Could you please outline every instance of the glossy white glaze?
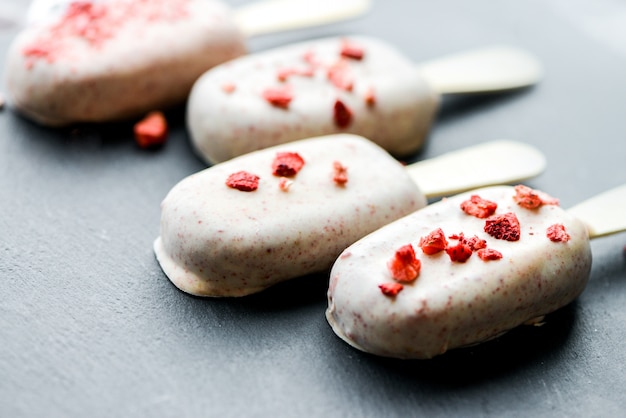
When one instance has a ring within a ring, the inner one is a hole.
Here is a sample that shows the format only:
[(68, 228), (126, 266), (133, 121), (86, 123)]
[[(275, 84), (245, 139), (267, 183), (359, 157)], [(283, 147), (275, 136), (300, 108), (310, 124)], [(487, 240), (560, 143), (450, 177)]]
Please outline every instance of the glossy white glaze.
[[(300, 139), (336, 133), (353, 133), (368, 138), (395, 155), (406, 155), (420, 149), (438, 107), (438, 96), (419, 75), (414, 65), (391, 46), (377, 39), (360, 36), (348, 36), (309, 41), (239, 58), (214, 68), (204, 74), (193, 87), (188, 103), (187, 121), (193, 144), (199, 155), (209, 162), (220, 162), (259, 149)], [(293, 98), (286, 108), (274, 106), (263, 98), (263, 92), (269, 88), (288, 88)], [(352, 120), (346, 127), (338, 126), (334, 119), (334, 105), (338, 99), (352, 112)], [(353, 86), (349, 89), (339, 87), (330, 80), (329, 73), (334, 66), (341, 66)], [(347, 43), (363, 50), (363, 57), (359, 59), (341, 57), (341, 49)], [(291, 69), (303, 72), (312, 71), (309, 75), (292, 75), (283, 80), (279, 79), (280, 71)], [(373, 94), (374, 103), (368, 102), (369, 94)]]
[[(343, 249), (360, 238), (384, 225), (425, 206), (426, 200), (401, 164), (379, 147), (364, 138), (351, 135), (335, 135), (326, 137), (299, 141), (255, 152), (217, 165), (185, 178), (171, 190), (162, 204), (160, 237), (154, 243), (156, 255), (166, 275), (181, 290), (198, 296), (242, 296), (260, 291), (279, 282), (329, 268)], [(278, 151), (297, 152), (305, 161), (303, 168), (291, 179), (292, 183), (287, 190), (280, 189), (281, 178), (272, 174), (272, 163)], [(228, 187), (225, 183), (229, 175), (242, 170), (260, 176), (258, 190), (245, 192)], [(343, 186), (333, 182), (335, 160), (347, 168), (348, 182)]]
[[(430, 358), (451, 349), (481, 342), (495, 337), (523, 323), (531, 322), (569, 303), (583, 291), (588, 280), (591, 263), (591, 254), (587, 232), (583, 223), (555, 205), (545, 205), (535, 210), (525, 209), (514, 203), (514, 187), (499, 186), (472, 191), (442, 200), (386, 226), (348, 247), (332, 267), (328, 297), (327, 319), (337, 335), (356, 348), (377, 355), (402, 358)], [(499, 260), (483, 261), (474, 253), (465, 263), (453, 262), (445, 251), (432, 255), (423, 254), (418, 245), (420, 240), (436, 228), (442, 228), (446, 236), (462, 233), (467, 237), (477, 236), (486, 241), (487, 247), (500, 251), (503, 257)], [(515, 212), (519, 220), (522, 235), (518, 241), (497, 240), (484, 231), (485, 220), (465, 214), (459, 205), (473, 194), (498, 203), (496, 214)], [(384, 295), (378, 285), (394, 282), (387, 265), (397, 249), (404, 244), (412, 244), (421, 263), (421, 271), (414, 283), (404, 284), (403, 290), (394, 297)], [(556, 223), (563, 224), (571, 239), (567, 242), (554, 242), (546, 237), (546, 228)]]

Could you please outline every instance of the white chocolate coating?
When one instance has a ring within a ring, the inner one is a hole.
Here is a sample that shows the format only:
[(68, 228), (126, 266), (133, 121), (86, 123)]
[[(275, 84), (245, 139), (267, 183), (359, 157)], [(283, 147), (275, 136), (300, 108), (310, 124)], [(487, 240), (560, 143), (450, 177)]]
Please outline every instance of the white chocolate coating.
[[(239, 58), (209, 70), (194, 85), (188, 103), (187, 121), (193, 144), (199, 155), (209, 162), (220, 162), (259, 149), (300, 139), (337, 133), (351, 133), (366, 137), (396, 156), (409, 155), (421, 147), (437, 110), (439, 97), (424, 81), (413, 64), (387, 43), (360, 35), (343, 38), (329, 38), (301, 43)], [(293, 98), (286, 109), (272, 105), (263, 99), (263, 91), (269, 87), (290, 87)], [(339, 62), (347, 67), (348, 78), (354, 83), (351, 91), (339, 87), (328, 79), (329, 68)], [(334, 103), (339, 98), (353, 113), (351, 124), (340, 128), (334, 121)], [(362, 48), (364, 54), (362, 59), (341, 58), (340, 51), (346, 42)], [(277, 75), (284, 69), (314, 70), (313, 76), (293, 75), (281, 82)], [(368, 93), (373, 93), (374, 103), (367, 103)]]
[[(364, 138), (351, 135), (335, 135), (300, 141), (252, 153), (209, 168), (184, 179), (172, 189), (162, 203), (161, 230), (154, 247), (158, 261), (169, 279), (181, 290), (199, 296), (242, 296), (258, 292), (279, 282), (329, 268), (341, 251), (356, 240), (388, 223), (425, 206), (426, 200), (402, 165), (377, 146)], [(281, 190), (279, 177), (273, 175), (271, 165), (278, 151), (297, 152), (305, 161), (303, 168), (291, 180), (293, 184), (286, 190)], [(225, 186), (228, 175), (242, 170), (255, 174), (260, 177), (258, 190), (251, 192), (244, 192)], [(333, 182), (333, 164), (335, 160), (347, 167), (348, 181), (343, 187)]]
[(245, 53), (244, 38), (232, 20), (230, 10), (223, 4), (207, 0), (110, 0), (98, 4), (105, 9), (104, 17), (89, 19), (85, 29), (79, 29), (80, 19), (56, 22), (28, 27), (17, 36), (9, 50), (6, 62), (6, 85), (9, 101), (16, 110), (41, 124), (56, 126), (82, 122), (102, 122), (142, 116), (149, 111), (165, 109), (185, 101), (195, 80), (209, 68)]
[[(386, 226), (348, 247), (332, 267), (328, 296), (329, 304), (326, 315), (334, 333), (359, 350), (382, 356), (402, 358), (430, 358), (451, 349), (481, 342), (495, 337), (521, 324), (535, 322), (541, 317), (569, 303), (583, 291), (588, 280), (591, 264), (591, 254), (587, 232), (583, 223), (555, 205), (545, 205), (535, 210), (521, 208), (513, 200), (514, 188), (505, 186), (480, 189), (443, 200)], [(475, 252), (465, 263), (452, 262), (445, 251), (430, 256), (423, 253), (418, 245), (420, 238), (441, 227), (446, 236), (463, 232), (466, 237), (476, 236), (487, 241), (487, 246), (501, 252), (503, 256), (500, 260), (482, 261)], [(497, 214), (515, 211), (520, 222), (521, 234), (519, 241), (507, 241), (494, 238), (484, 231), (485, 220), (465, 214), (458, 206), (473, 194), (498, 203)], [(421, 271), (415, 282), (408, 284), (394, 297), (384, 296), (378, 285), (393, 282), (387, 263), (399, 247), (410, 243), (415, 247), (417, 258), (422, 262)], [(572, 238), (567, 242), (553, 242), (546, 237), (546, 227), (556, 223), (563, 224)]]

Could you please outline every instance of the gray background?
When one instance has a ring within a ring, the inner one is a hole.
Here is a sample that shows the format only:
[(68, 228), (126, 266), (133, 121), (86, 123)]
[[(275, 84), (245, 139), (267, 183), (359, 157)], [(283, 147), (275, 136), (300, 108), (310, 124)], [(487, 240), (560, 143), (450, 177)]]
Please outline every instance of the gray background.
[[(324, 319), (326, 274), (305, 277), (247, 298), (211, 300), (191, 297), (177, 290), (163, 275), (150, 248), (159, 228), (159, 202), (176, 182), (204, 166), (191, 152), (183, 122), (184, 108), (168, 113), (173, 128), (166, 147), (153, 153), (135, 147), (129, 123), (50, 130), (31, 123), (5, 108), (0, 114), (0, 416), (411, 416), (609, 416), (626, 413), (626, 265), (624, 233), (592, 241), (594, 260), (589, 286), (577, 301), (548, 317), (546, 326), (518, 329), (490, 343), (452, 352), (430, 361), (400, 361), (374, 357), (351, 349), (334, 335)], [(533, 143), (547, 155), (549, 169), (528, 184), (559, 197), (564, 208), (626, 181), (626, 3), (616, 0), (575, 1), (561, 0), (456, 0), (422, 1), (378, 0), (368, 16), (339, 24), (250, 39), (250, 50), (256, 51), (314, 37), (355, 33), (377, 36), (393, 43), (417, 63), (444, 54), (495, 43), (512, 44), (532, 51), (545, 63), (545, 80), (537, 87), (506, 95), (446, 99), (424, 150), (413, 159), (421, 160), (470, 144), (502, 137)], [(1, 0), (0, 57), (18, 29), (10, 21), (19, 15), (24, 2)]]

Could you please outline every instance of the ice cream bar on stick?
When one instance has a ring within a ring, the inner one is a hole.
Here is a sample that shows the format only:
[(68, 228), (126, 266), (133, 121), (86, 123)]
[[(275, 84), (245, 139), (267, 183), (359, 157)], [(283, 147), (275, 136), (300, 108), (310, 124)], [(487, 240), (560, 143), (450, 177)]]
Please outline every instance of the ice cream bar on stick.
[(397, 157), (407, 156), (420, 149), (436, 115), (441, 94), (491, 92), (515, 89), (532, 85), (541, 79), (541, 64), (527, 52), (511, 47), (492, 47), (463, 53), (416, 65), (392, 46), (378, 39), (362, 36), (327, 38), (295, 44), (241, 57), (207, 71), (194, 85), (188, 101), (187, 122), (193, 145), (199, 155), (209, 163), (218, 163), (249, 152), (300, 139), (337, 133), (350, 133), (363, 136), (375, 142)]
[(626, 230), (626, 186), (619, 187), (566, 211), (560, 208), (557, 199), (523, 185), (482, 188), (447, 198), (389, 224), (349, 246), (339, 257), (332, 268), (328, 294), (327, 319), (336, 334), (355, 348), (375, 355), (408, 359), (427, 359), (444, 353), (448, 350), (480, 343), (494, 338), (522, 324), (540, 324), (546, 315), (572, 302), (584, 289), (589, 278), (592, 259), (589, 238)]
[[(185, 101), (193, 84), (199, 76), (211, 67), (245, 54), (247, 36), (305, 26), (323, 24), (364, 14), (369, 8), (369, 0), (352, 0), (339, 2), (295, 0), (267, 0), (233, 10), (223, 3), (210, 0), (102, 0), (98, 1), (38, 0), (31, 5), (28, 26), (19, 33), (9, 49), (5, 68), (6, 88), (12, 107), (29, 118), (44, 125), (58, 126), (82, 122), (104, 122), (138, 117), (154, 110), (162, 110)], [(302, 11), (307, 11), (308, 19), (303, 18)], [(260, 21), (254, 19), (255, 13), (259, 14)]]
[[(258, 292), (280, 282), (328, 269), (343, 249), (369, 233), (426, 205), (426, 198), (443, 194), (450, 190), (485, 184), (514, 181), (535, 176), (543, 170), (545, 162), (543, 155), (528, 145), (506, 140), (487, 143), (439, 157), (429, 164), (428, 171), (420, 171), (421, 162), (405, 167), (374, 143), (364, 138), (347, 133), (297, 141), (254, 152), (211, 167), (185, 178), (170, 191), (161, 204), (160, 235), (153, 244), (156, 256), (165, 274), (182, 291), (199, 296), (242, 296)], [(472, 167), (481, 166), (482, 172), (471, 179), (476, 170), (466, 170), (453, 164), (464, 156), (472, 161)], [(512, 153), (516, 156), (517, 166), (494, 164), (494, 160), (509, 158)], [(457, 171), (458, 186), (449, 181), (449, 172)], [(443, 178), (442, 187), (437, 186), (439, 178)], [(429, 191), (425, 195), (419, 188)]]

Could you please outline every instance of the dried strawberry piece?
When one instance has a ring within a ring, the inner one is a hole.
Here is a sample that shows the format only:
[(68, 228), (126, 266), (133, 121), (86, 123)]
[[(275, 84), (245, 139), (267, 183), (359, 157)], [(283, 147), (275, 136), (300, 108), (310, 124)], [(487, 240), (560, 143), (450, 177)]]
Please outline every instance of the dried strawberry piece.
[(555, 224), (548, 227), (546, 231), (546, 234), (549, 239), (554, 242), (565, 242), (569, 241), (571, 237), (566, 231), (564, 225), (560, 224)]
[(51, 63), (55, 61), (55, 56), (59, 47), (54, 41), (48, 40), (39, 40), (37, 44), (28, 46), (22, 49), (22, 53), (24, 56), (29, 58), (25, 63), (27, 69), (31, 69), (34, 65), (35, 59), (44, 59), (48, 62)]
[(445, 251), (453, 262), (457, 262), (464, 263), (469, 259), (472, 254), (472, 249), (467, 245), (459, 241), (458, 245), (452, 246), (448, 246)]
[(54, 6), (66, 5), (65, 12), (59, 15), (55, 23), (46, 26), (38, 36), (34, 37), (22, 52), (27, 57), (25, 64), (29, 69), (34, 65), (34, 61), (41, 59), (52, 63), (60, 56), (64, 55), (74, 57), (71, 51), (75, 40), (98, 50), (107, 42), (114, 38), (119, 28), (124, 26), (127, 21), (143, 25), (150, 24), (154, 22), (173, 22), (187, 17), (189, 13), (189, 7), (188, 2), (142, 1), (128, 1), (106, 2), (80, 0), (59, 2)]
[(503, 257), (502, 253), (496, 250), (489, 248), (484, 248), (477, 251), (477, 254), (480, 259), (484, 261), (492, 261), (500, 259)]
[(464, 233), (460, 233), (458, 234), (453, 234), (448, 237), (450, 239), (458, 240), (462, 243), (470, 247), (471, 251), (476, 251), (483, 248), (486, 248), (487, 244), (486, 245), (486, 240), (484, 240), (475, 235), (470, 238), (465, 237)]
[(518, 205), (527, 209), (535, 209), (543, 205), (558, 205), (560, 201), (542, 192), (523, 185), (516, 185), (515, 190), (516, 194), (513, 198)]
[(543, 192), (537, 191), (541, 197), (542, 199), (542, 203), (545, 205), (552, 205), (559, 206), (560, 203), (558, 198), (555, 198)]
[(470, 238), (466, 238), (463, 234), (460, 234), (460, 241), (468, 246), (469, 246), (472, 251), (475, 251), (486, 248), (487, 244), (486, 245), (486, 240), (480, 239), (478, 236), (474, 235), (474, 236)]
[(387, 264), (393, 278), (398, 281), (408, 283), (414, 281), (419, 274), (421, 267), (421, 261), (417, 258), (413, 247), (410, 243), (399, 248), (395, 253), (393, 258)]
[(163, 145), (167, 141), (168, 128), (166, 119), (163, 113), (159, 111), (155, 111), (149, 113), (146, 117), (134, 125), (134, 134), (136, 142), (141, 148), (152, 148)]
[(341, 100), (337, 99), (334, 104), (334, 121), (336, 126), (342, 129), (347, 127), (351, 124), (352, 120), (353, 113)]
[(390, 297), (395, 297), (399, 292), (403, 290), (404, 286), (402, 284), (398, 283), (385, 283), (378, 286), (383, 294)]
[(461, 208), (466, 214), (474, 216), (478, 218), (486, 218), (494, 214), (497, 208), (497, 203), (484, 199), (477, 195), (471, 195), (469, 199), (462, 202), (460, 206)]
[(317, 67), (321, 65), (321, 61), (317, 58), (315, 52), (313, 51), (308, 51), (304, 53), (302, 57), (304, 61), (308, 64), (313, 67)]
[(343, 57), (352, 59), (357, 60), (362, 60), (365, 53), (364, 48), (351, 42), (345, 41), (341, 48), (340, 55)]
[(520, 239), (520, 226), (519, 221), (514, 213), (510, 212), (508, 213), (494, 216), (486, 220), (484, 230), (487, 233), (497, 239), (501, 239), (509, 241), (516, 241)]
[(444, 250), (445, 250), (448, 244), (443, 229), (439, 228), (432, 231), (425, 237), (420, 238), (419, 245), (423, 252), (428, 255), (432, 255)]
[(267, 102), (276, 107), (287, 109), (290, 103), (293, 99), (293, 95), (289, 86), (282, 87), (274, 87), (265, 89), (262, 94), (263, 97)]
[(259, 176), (253, 174), (245, 171), (240, 171), (229, 175), (226, 181), (226, 184), (228, 187), (236, 189), (240, 191), (249, 192), (254, 191), (258, 189), (259, 181)]
[(305, 162), (303, 158), (297, 153), (291, 152), (278, 152), (272, 163), (272, 171), (273, 175), (277, 176), (288, 177), (293, 177), (300, 171), (303, 166)]
[(342, 164), (338, 161), (334, 161), (333, 164), (333, 181), (337, 184), (342, 186), (346, 184), (348, 182), (347, 167)]
[(523, 207), (527, 209), (535, 209), (542, 205), (542, 199), (534, 190), (529, 187), (522, 185), (516, 185), (515, 190), (516, 194), (513, 199), (518, 205)]
[(285, 177), (281, 177), (279, 180), (279, 189), (282, 191), (287, 192), (293, 183), (293, 181)]
[(292, 73), (293, 69), (289, 69), (291, 68), (287, 69), (279, 69), (277, 72), (277, 79), (282, 82), (286, 81), (291, 74), (292, 76)]
[(292, 67), (288, 68), (283, 68), (278, 70), (277, 75), (277, 79), (282, 82), (286, 82), (289, 77), (294, 76), (312, 77), (314, 74), (314, 70), (311, 68), (297, 68)]
[(376, 96), (373, 88), (371, 87), (366, 90), (366, 91), (364, 95), (364, 99), (365, 103), (368, 107), (373, 107), (376, 103)]
[(227, 82), (221, 85), (221, 88), (224, 92), (229, 94), (234, 92), (236, 89), (235, 83)]
[(343, 90), (348, 91), (352, 91), (354, 86), (354, 80), (349, 68), (346, 64), (341, 61), (334, 65), (330, 66), (327, 71), (327, 76), (331, 83), (336, 87)]

